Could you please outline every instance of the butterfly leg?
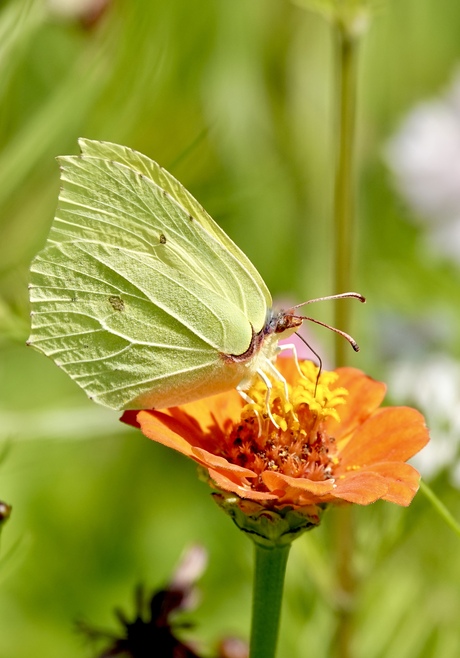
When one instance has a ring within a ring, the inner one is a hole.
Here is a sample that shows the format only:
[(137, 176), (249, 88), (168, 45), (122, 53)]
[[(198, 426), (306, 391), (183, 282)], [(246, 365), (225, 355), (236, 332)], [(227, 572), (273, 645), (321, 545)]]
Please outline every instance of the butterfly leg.
[(298, 355), (296, 346), (292, 343), (293, 344), (287, 344), (279, 345), (278, 347), (280, 352), (289, 350), (292, 351), (292, 352), (297, 370), (300, 376), (302, 377), (304, 376), (300, 368), (299, 362), (298, 359)]
[(273, 373), (274, 377), (283, 384), (285, 397), (286, 401), (289, 401), (289, 395), (288, 391), (287, 382), (283, 375), (281, 374), (270, 359), (266, 359), (267, 366), (269, 370)]
[[(305, 377), (301, 370), (299, 364), (296, 346), (293, 344), (284, 344), (278, 347), (280, 351), (284, 351), (289, 349), (292, 350), (297, 370), (301, 377)], [(304, 341), (312, 352), (313, 352), (318, 359), (319, 363), (319, 368), (316, 381), (314, 395), (316, 396), (317, 387), (322, 370), (322, 361), (319, 355), (312, 349), (310, 345)]]
[(276, 429), (280, 429), (280, 427), (274, 418), (271, 412), (270, 407), (270, 399), (273, 386), (270, 380), (267, 376), (262, 370), (258, 369), (257, 373), (264, 383), (267, 389), (266, 398), (266, 412)]
[[(239, 394), (246, 403), (250, 405), (254, 405), (254, 400), (242, 390), (241, 389), (237, 387), (236, 391), (237, 390)], [(258, 422), (258, 437), (260, 437), (262, 433), (262, 424), (259, 412), (255, 409), (254, 410), (254, 414), (255, 412)]]
[[(282, 375), (271, 361), (267, 358), (267, 364), (270, 369), (276, 378), (283, 383), (285, 395), (286, 402), (289, 402), (289, 394), (288, 389), (287, 382), (283, 375)], [(302, 377), (304, 376), (300, 369), (297, 357), (297, 352), (294, 344), (289, 344), (279, 348), (282, 349), (292, 349), (294, 356), (295, 362), (299, 373)], [(293, 416), (297, 419), (297, 416), (293, 410), (292, 411)]]

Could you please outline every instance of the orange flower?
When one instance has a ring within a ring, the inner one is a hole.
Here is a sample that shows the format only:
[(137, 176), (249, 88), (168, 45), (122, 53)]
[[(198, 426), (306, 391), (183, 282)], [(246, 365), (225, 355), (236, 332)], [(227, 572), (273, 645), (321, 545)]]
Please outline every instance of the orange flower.
[(333, 372), (322, 372), (317, 381), (318, 369), (311, 361), (300, 362), (301, 375), (293, 358), (279, 358), (276, 366), (286, 379), (288, 398), (282, 381), (274, 381), (268, 409), (266, 388), (262, 382), (257, 382), (248, 393), (254, 404), (245, 404), (237, 392), (233, 391), (162, 411), (128, 411), (122, 416), (123, 421), (140, 428), (147, 437), (174, 449), (193, 459), (205, 469), (212, 485), (226, 494), (234, 494), (250, 507), (249, 501), (260, 504), (267, 510), (324, 506), (329, 503), (347, 502), (367, 505), (381, 498), (407, 507), (418, 489), (419, 473), (406, 462), (430, 440), (421, 413), (406, 407), (380, 407), (387, 387), (354, 368), (340, 368)]

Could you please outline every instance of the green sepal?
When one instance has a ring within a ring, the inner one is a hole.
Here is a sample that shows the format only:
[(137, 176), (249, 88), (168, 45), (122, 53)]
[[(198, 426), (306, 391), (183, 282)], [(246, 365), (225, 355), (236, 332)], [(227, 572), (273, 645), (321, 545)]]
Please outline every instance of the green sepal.
[(288, 506), (273, 509), (253, 501), (243, 499), (233, 494), (221, 492), (212, 494), (215, 501), (232, 519), (239, 529), (246, 533), (255, 543), (265, 548), (272, 548), (289, 545), (295, 539), (303, 533), (316, 527), (320, 524), (322, 514), (326, 506), (313, 505), (299, 508)]

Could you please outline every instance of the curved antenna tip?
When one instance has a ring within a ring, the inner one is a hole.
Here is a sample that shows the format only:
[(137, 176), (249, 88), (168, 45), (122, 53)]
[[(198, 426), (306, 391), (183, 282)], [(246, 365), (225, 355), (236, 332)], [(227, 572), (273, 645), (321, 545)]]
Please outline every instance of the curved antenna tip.
[(362, 294), (355, 292), (344, 292), (346, 293), (341, 293), (333, 295), (325, 296), (308, 300), (296, 305), (292, 308), (299, 308), (302, 306), (321, 301), (329, 301), (341, 299), (351, 298), (355, 298), (362, 303), (366, 303), (366, 298)]

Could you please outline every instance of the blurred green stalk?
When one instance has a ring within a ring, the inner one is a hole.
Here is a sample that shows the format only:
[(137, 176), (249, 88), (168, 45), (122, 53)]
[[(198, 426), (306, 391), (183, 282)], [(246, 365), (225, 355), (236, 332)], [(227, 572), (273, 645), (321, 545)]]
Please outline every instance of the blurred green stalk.
[[(356, 37), (342, 20), (335, 22), (337, 92), (336, 97), (337, 117), (336, 122), (337, 142), (334, 199), (334, 232), (335, 293), (339, 293), (353, 290), (352, 280), (353, 272), (352, 262), (355, 237), (355, 173), (354, 169), (358, 42)], [(356, 586), (356, 579), (353, 567), (354, 542), (353, 521), (353, 508), (349, 506), (337, 511), (335, 530), (337, 552), (336, 577), (337, 594), (336, 598), (337, 610), (337, 626), (335, 642), (335, 655), (339, 658), (351, 658), (352, 652), (354, 605)], [(350, 334), (352, 305), (337, 299), (335, 303), (335, 326)], [(335, 340), (335, 367), (345, 366), (347, 361), (349, 346), (338, 334)]]
[(420, 484), (420, 490), (426, 497), (440, 516), (455, 533), (460, 536), (460, 525), (448, 509), (425, 482), (421, 479)]
[[(334, 293), (340, 293), (352, 290), (353, 258), (353, 247), (355, 239), (355, 179), (354, 172), (356, 104), (357, 90), (357, 62), (358, 50), (357, 37), (351, 34), (342, 22), (335, 22), (337, 82), (337, 117), (336, 122), (337, 142), (334, 199), (334, 225), (333, 230), (334, 238), (335, 282)], [(351, 304), (338, 300), (335, 305), (335, 326), (348, 333), (351, 329)], [(349, 352), (349, 345), (337, 334), (335, 340), (335, 367), (345, 366)]]

